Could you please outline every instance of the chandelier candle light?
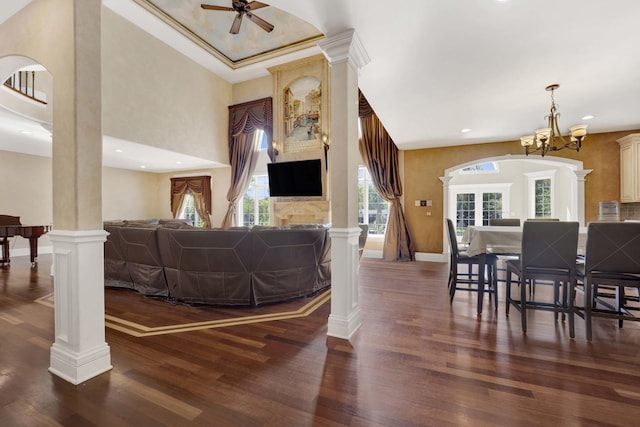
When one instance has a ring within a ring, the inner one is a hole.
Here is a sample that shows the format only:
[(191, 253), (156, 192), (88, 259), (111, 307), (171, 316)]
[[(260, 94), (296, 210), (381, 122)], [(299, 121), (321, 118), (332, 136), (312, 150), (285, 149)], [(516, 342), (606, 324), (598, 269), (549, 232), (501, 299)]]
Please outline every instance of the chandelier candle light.
[[(557, 120), (560, 114), (556, 112), (556, 106), (554, 100), (554, 91), (559, 88), (559, 84), (553, 84), (546, 87), (546, 90), (551, 92), (551, 103), (550, 114), (546, 116), (548, 123), (548, 127), (536, 130), (536, 135), (528, 135), (520, 138), (521, 144), (525, 149), (526, 155), (540, 151), (542, 156), (551, 151), (558, 151), (564, 149), (580, 150), (582, 142), (587, 134), (586, 125), (579, 125), (571, 127), (569, 141), (563, 138), (559, 130)], [(535, 142), (536, 148), (532, 148)]]

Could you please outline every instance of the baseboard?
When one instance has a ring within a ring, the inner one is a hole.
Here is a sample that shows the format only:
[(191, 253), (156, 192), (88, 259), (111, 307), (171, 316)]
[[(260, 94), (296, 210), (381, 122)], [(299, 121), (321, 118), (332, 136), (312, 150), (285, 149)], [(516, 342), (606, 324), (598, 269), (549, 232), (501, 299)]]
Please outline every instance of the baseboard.
[[(416, 261), (439, 262), (445, 263), (448, 262), (449, 258), (448, 254), (428, 253), (420, 253), (416, 252), (415, 257)], [(383, 259), (382, 250), (367, 250), (365, 249), (362, 256), (368, 258), (374, 258)]]
[(366, 248), (363, 252), (362, 257), (371, 258), (377, 258), (382, 259), (383, 255), (381, 250), (366, 250)]
[[(26, 248), (16, 248), (18, 249), (11, 248), (10, 251), (10, 257), (29, 256), (30, 256), (30, 250), (27, 246)], [(52, 252), (52, 246), (39, 246), (38, 249), (38, 254), (51, 254)]]
[(415, 257), (416, 261), (420, 261), (435, 262), (445, 263), (448, 262), (449, 258), (450, 257), (446, 254), (438, 253), (422, 253), (416, 252)]

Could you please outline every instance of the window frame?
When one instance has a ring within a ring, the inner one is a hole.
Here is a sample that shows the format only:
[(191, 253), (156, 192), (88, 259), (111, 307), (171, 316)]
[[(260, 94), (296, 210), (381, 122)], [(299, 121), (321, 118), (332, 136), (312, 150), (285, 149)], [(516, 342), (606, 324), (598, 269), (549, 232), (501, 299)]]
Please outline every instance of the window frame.
[(549, 218), (556, 218), (555, 188), (555, 178), (556, 170), (547, 170), (545, 171), (533, 172), (524, 174), (528, 180), (528, 194), (527, 198), (528, 202), (528, 218), (536, 218), (535, 213), (536, 215), (536, 181), (548, 179), (550, 180), (550, 206), (551, 206)]
[[(268, 174), (259, 173), (253, 175), (249, 186), (238, 202), (238, 210), (239, 214), (237, 216), (238, 226), (251, 227), (255, 225), (269, 225), (271, 218), (271, 206), (268, 182)], [(254, 224), (246, 224), (244, 218), (244, 202), (246, 194), (253, 189), (253, 196), (254, 208), (253, 210)], [(258, 191), (265, 188), (267, 196), (266, 198), (269, 202), (269, 210), (267, 211), (268, 219), (267, 224), (260, 224), (259, 218), (261, 213), (259, 207), (259, 202), (264, 199), (258, 197)], [(258, 179), (263, 177), (266, 178), (262, 184)], [(255, 218), (258, 218), (258, 223), (256, 224)]]
[[(373, 239), (380, 238), (384, 238), (389, 217), (390, 203), (380, 196), (376, 189), (368, 170), (364, 165), (360, 165), (358, 169), (358, 193), (360, 196), (360, 189), (363, 188), (363, 202), (366, 197), (367, 203), (360, 204), (360, 200), (358, 200), (358, 215), (360, 220), (360, 212), (362, 209), (362, 223), (369, 225), (368, 237)], [(370, 188), (375, 191), (379, 198), (382, 200), (386, 207), (386, 213), (381, 215), (387, 215), (382, 233), (378, 233), (376, 228), (371, 226), (369, 222), (369, 215), (370, 209), (368, 196)], [(362, 179), (361, 177), (361, 171), (364, 171)]]
[(457, 231), (457, 198), (458, 194), (475, 194), (474, 205), (474, 225), (481, 225), (483, 222), (483, 195), (489, 193), (498, 193), (502, 194), (502, 217), (507, 217), (511, 210), (510, 205), (510, 190), (514, 183), (485, 183), (481, 184), (471, 184), (449, 185), (449, 212), (453, 217), (454, 224)]

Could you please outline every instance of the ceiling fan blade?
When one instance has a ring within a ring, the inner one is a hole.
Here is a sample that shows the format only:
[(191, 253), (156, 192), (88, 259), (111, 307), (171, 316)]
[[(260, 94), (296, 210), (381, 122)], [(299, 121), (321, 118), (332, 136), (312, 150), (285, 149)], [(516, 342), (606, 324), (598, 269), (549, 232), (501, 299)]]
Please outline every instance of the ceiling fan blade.
[(234, 9), (232, 8), (220, 6), (210, 5), (205, 4), (201, 4), (201, 8), (204, 9), (209, 10), (228, 11), (234, 11)]
[(267, 32), (271, 32), (274, 28), (274, 26), (268, 22), (249, 12), (246, 13), (246, 14), (249, 20), (250, 20), (256, 24), (265, 31)]
[(245, 8), (247, 11), (254, 10), (265, 7), (269, 6), (270, 5), (257, 1), (252, 1), (247, 4)]
[(231, 34), (238, 34), (239, 32), (242, 20), (244, 14), (242, 13), (238, 13), (233, 22), (230, 31)]

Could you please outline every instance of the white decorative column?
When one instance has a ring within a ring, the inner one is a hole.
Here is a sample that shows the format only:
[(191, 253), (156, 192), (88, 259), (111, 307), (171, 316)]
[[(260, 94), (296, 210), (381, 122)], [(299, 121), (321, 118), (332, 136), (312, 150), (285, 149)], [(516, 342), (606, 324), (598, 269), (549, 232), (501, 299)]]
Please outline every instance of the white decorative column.
[(443, 184), (443, 211), (444, 215), (442, 223), (443, 231), (443, 240), (442, 238), (443, 245), (443, 249), (442, 254), (448, 256), (450, 251), (448, 241), (446, 236), (448, 235), (448, 228), (446, 224), (446, 220), (450, 214), (449, 203), (450, 203), (449, 196), (449, 184), (452, 177), (448, 175), (446, 175), (439, 178)]
[(55, 341), (51, 348), (49, 371), (73, 384), (78, 384), (111, 369), (110, 350), (105, 341), (104, 298), (103, 247), (107, 234), (104, 230), (92, 231), (64, 231), (52, 230), (48, 235), (54, 247), (53, 255), (55, 276), (54, 281), (55, 325)]
[(358, 225), (358, 168), (360, 161), (358, 146), (358, 71), (369, 62), (369, 57), (353, 29), (328, 38), (318, 43), (330, 65), (330, 80), (331, 148), (329, 152), (329, 169), (331, 176), (331, 209), (332, 227), (330, 231), (331, 243), (332, 296), (331, 303), (331, 312), (328, 322), (328, 335), (345, 339), (351, 338), (361, 324), (358, 290), (358, 237), (361, 231)]
[(585, 186), (586, 176), (594, 170), (591, 169), (583, 169), (579, 170), (574, 170), (576, 177), (575, 185), (578, 186), (574, 190), (577, 197), (573, 199), (577, 206), (572, 207), (573, 211), (577, 213), (578, 218), (577, 219), (579, 223), (582, 227), (586, 226), (585, 221)]
[(48, 235), (53, 245), (55, 310), (55, 339), (50, 352), (50, 372), (74, 384), (78, 384), (111, 369), (110, 349), (105, 341), (103, 251), (106, 235), (102, 223), (102, 149), (101, 44), (101, 0), (68, 0), (56, 2), (56, 32), (51, 36), (60, 61), (52, 64), (54, 102), (53, 117), (52, 169), (53, 193), (53, 215), (54, 229)]

